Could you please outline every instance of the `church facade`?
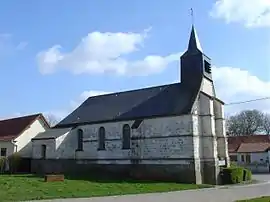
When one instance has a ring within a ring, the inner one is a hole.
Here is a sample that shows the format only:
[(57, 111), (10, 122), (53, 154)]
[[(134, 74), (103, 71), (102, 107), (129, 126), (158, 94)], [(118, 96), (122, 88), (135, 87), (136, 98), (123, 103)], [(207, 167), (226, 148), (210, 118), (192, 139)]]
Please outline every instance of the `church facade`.
[(181, 57), (181, 82), (165, 85), (92, 97), (90, 97), (69, 115), (53, 128), (33, 138), (32, 159), (32, 172), (52, 173), (73, 172), (91, 172), (91, 170), (122, 176), (127, 175), (131, 177), (143, 179), (170, 180), (189, 183), (198, 183), (217, 184), (220, 166), (229, 166), (229, 161), (227, 141), (225, 130), (224, 109), (224, 103), (216, 97), (214, 85), (212, 78), (211, 60), (203, 53), (194, 26), (192, 26), (188, 49)]

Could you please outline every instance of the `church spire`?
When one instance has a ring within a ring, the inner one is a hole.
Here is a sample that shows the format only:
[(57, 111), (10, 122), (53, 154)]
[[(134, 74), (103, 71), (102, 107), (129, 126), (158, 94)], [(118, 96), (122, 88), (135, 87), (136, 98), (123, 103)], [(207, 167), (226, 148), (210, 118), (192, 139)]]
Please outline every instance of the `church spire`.
[(201, 52), (203, 52), (198, 36), (196, 32), (196, 30), (193, 24), (192, 27), (190, 37), (189, 39), (188, 50), (186, 51), (191, 52), (195, 52), (199, 50)]

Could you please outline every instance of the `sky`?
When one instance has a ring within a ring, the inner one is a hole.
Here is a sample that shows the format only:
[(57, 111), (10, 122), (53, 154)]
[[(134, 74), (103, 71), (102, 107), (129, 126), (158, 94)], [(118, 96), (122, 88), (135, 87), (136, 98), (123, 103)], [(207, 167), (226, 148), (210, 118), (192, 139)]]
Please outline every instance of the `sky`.
[[(0, 12), (0, 107), (0, 117), (4, 118), (36, 113), (52, 114), (60, 119), (64, 117), (90, 96), (172, 83), (180, 81), (179, 57), (186, 50), (191, 27), (192, 19), (190, 13), (190, 7), (194, 9), (194, 22), (204, 53), (212, 59), (214, 83), (218, 97), (228, 103), (270, 97), (270, 0), (264, 0), (193, 0), (147, 1), (139, 0), (133, 1), (117, 0), (113, 1), (103, 0), (94, 1), (84, 0), (77, 1), (51, 0), (42, 1), (28, 0), (19, 3), (15, 0), (1, 1)], [(233, 114), (245, 109), (258, 109), (270, 113), (270, 99), (236, 105), (225, 106), (226, 114)]]

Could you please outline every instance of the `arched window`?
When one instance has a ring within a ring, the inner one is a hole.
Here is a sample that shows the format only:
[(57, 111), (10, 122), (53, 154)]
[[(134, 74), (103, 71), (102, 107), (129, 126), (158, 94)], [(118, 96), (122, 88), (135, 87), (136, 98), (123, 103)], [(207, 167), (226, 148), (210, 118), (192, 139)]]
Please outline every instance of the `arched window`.
[(100, 127), (99, 129), (98, 138), (98, 150), (105, 150), (105, 128), (104, 127)]
[(83, 130), (82, 129), (78, 129), (77, 134), (77, 149), (78, 151), (82, 151), (83, 149)]
[(123, 127), (122, 132), (122, 148), (125, 149), (130, 149), (130, 143), (131, 133), (130, 126), (127, 124), (126, 123)]

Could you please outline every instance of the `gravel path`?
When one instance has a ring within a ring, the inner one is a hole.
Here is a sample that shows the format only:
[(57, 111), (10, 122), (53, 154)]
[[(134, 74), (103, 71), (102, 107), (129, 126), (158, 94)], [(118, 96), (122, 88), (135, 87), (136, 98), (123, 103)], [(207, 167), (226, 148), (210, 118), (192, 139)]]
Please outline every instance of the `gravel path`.
[(104, 202), (186, 202), (190, 201), (207, 202), (232, 202), (236, 200), (245, 199), (263, 196), (270, 196), (270, 175), (261, 175), (257, 178), (257, 177), (254, 178), (263, 180), (259, 184), (241, 185), (225, 187), (214, 188), (197, 190), (191, 190), (174, 192), (164, 193), (145, 194), (135, 195), (115, 196), (107, 197), (98, 197), (83, 199), (67, 199), (45, 200), (41, 202)]

